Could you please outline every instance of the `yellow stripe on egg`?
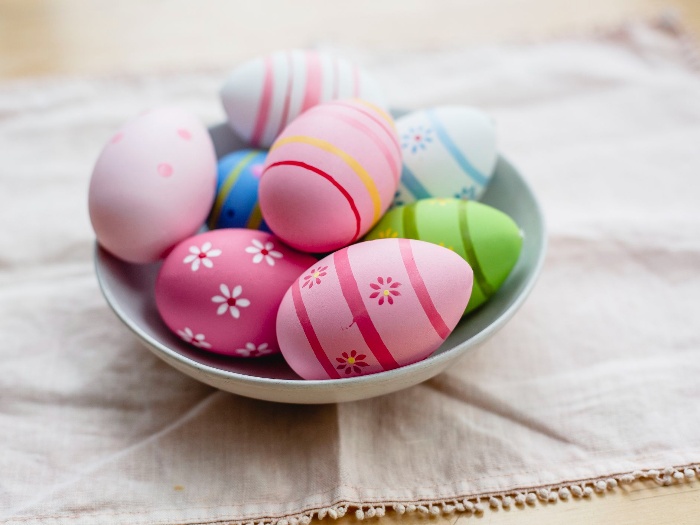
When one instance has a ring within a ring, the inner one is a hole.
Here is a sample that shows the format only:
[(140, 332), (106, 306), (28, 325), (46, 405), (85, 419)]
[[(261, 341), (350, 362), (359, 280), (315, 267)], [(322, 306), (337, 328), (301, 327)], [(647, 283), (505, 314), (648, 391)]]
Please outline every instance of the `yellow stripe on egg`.
[(210, 230), (215, 228), (215, 227), (224, 204), (228, 198), (231, 190), (238, 178), (240, 174), (250, 163), (259, 152), (257, 151), (252, 151), (244, 156), (227, 177), (225, 182), (218, 193), (211, 215), (209, 223)]
[(363, 99), (357, 98), (352, 100), (357, 102), (367, 107), (377, 113), (390, 125), (392, 129), (396, 129), (394, 121), (389, 114), (382, 109), (380, 107)]
[(377, 222), (381, 216), (381, 201), (380, 196), (374, 181), (360, 163), (350, 155), (327, 141), (313, 137), (303, 136), (289, 136), (277, 140), (273, 145), (270, 151), (272, 151), (283, 145), (293, 143), (301, 143), (310, 145), (337, 156), (343, 160), (357, 175), (367, 190), (373, 203), (374, 213), (373, 223)]

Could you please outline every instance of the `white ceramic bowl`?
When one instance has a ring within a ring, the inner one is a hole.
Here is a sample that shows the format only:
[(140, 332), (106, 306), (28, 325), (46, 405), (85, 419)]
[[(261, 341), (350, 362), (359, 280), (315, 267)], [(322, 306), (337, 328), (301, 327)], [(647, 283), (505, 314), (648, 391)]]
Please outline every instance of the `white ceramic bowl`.
[[(305, 381), (298, 377), (286, 364), (280, 355), (255, 359), (230, 358), (204, 352), (188, 345), (170, 332), (160, 318), (155, 306), (154, 286), (159, 264), (135, 265), (121, 261), (98, 247), (94, 253), (97, 277), (105, 299), (119, 318), (153, 353), (178, 370), (202, 382), (223, 390), (248, 397), (277, 402), (315, 404), (351, 401), (385, 394), (406, 388), (426, 380), (440, 373), (454, 361), (492, 336), (514, 315), (532, 288), (543, 264), (546, 247), (545, 226), (540, 208), (531, 189), (513, 166), (501, 156), (498, 161), (494, 176), (481, 201), (508, 213), (523, 230), (524, 240), (520, 259), (504, 284), (488, 302), (462, 320), (441, 347), (427, 359), (408, 366), (377, 374), (344, 379)], [(210, 129), (219, 156), (244, 147), (224, 124)]]

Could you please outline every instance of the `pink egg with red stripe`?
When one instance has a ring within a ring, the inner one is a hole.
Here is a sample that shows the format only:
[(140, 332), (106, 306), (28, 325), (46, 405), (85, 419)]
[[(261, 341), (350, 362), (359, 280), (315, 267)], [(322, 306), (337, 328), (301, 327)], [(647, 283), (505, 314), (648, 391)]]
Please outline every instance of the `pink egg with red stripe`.
[(203, 350), (239, 357), (258, 357), (279, 352), (275, 330), (276, 312), (287, 289), (316, 259), (288, 248), (272, 235), (255, 230), (227, 228), (211, 231), (194, 236), (178, 244), (164, 261), (156, 280), (155, 295), (157, 308), (165, 324), (183, 340)]
[(338, 251), (318, 262), (296, 281), (287, 292), (280, 306), (277, 318), (277, 336), (283, 356), (296, 373), (306, 379), (336, 379), (376, 373), (389, 370), (425, 359), (439, 347), (458, 323), (470, 298), (473, 280), (472, 269), (466, 261), (450, 250), (431, 243), (406, 239), (382, 239), (359, 243)]
[(132, 263), (149, 263), (164, 257), (175, 244), (192, 235), (201, 227), (208, 214), (215, 196), (217, 176), (217, 161), (212, 141), (207, 130), (195, 116), (184, 110), (172, 106), (150, 110), (133, 119), (120, 128), (105, 145), (94, 167), (90, 183), (88, 199), (90, 218), (99, 243), (115, 256)]
[(297, 249), (321, 253), (336, 250), (358, 240), (379, 220), (390, 204), (399, 184), (401, 164), (400, 147), (392, 119), (387, 113), (369, 102), (359, 99), (327, 102), (308, 110), (289, 125), (273, 144), (267, 157), (259, 188), (259, 200), (263, 216), (270, 229), (285, 242)]
[(370, 75), (353, 63), (328, 53), (289, 49), (251, 60), (237, 67), (228, 78), (221, 90), (221, 99), (231, 127), (253, 147), (269, 147), (284, 128), (288, 124), (304, 111), (320, 103), (338, 99), (360, 97), (384, 108), (384, 97), (378, 85)]

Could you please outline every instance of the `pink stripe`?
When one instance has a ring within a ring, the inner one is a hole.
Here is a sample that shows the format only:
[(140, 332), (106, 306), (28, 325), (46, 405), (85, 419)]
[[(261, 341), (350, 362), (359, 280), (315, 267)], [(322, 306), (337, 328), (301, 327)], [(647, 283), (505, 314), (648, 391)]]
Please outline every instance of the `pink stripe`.
[(286, 54), (288, 66), (288, 70), (287, 83), (282, 114), (276, 136), (279, 136), (287, 124), (287, 120), (289, 113), (291, 94), (293, 83), (293, 62), (291, 53), (287, 52)]
[(373, 323), (363, 301), (349, 262), (349, 249), (343, 249), (333, 253), (333, 259), (343, 295), (353, 315), (353, 319), (360, 331), (368, 347), (384, 370), (394, 369), (400, 366), (389, 351)]
[(353, 97), (355, 98), (359, 97), (359, 71), (358, 66), (354, 65), (352, 66), (353, 70)]
[(305, 90), (305, 95), (300, 114), (308, 109), (316, 105), (320, 102), (322, 91), (322, 75), (321, 62), (318, 53), (312, 52), (308, 52), (306, 56), (307, 76)]
[(265, 73), (262, 96), (255, 127), (251, 139), (251, 144), (255, 147), (260, 145), (269, 114), (273, 90), (274, 76), (272, 58), (273, 57), (269, 56), (265, 58)]
[(310, 320), (302, 298), (299, 279), (292, 286), (292, 297), (297, 317), (301, 325), (307, 339), (312, 348), (317, 359), (322, 366), (329, 377), (333, 379), (337, 379), (341, 377), (327, 356), (317, 336)]
[(396, 159), (389, 150), (384, 140), (383, 140), (369, 127), (360, 121), (344, 113), (335, 113), (334, 117), (342, 121), (364, 133), (372, 137), (373, 141), (381, 150), (391, 170), (395, 182), (398, 183), (400, 175)]
[(412, 251), (410, 239), (398, 239), (402, 258), (412, 286), (417, 296), (419, 301), (430, 321), (434, 329), (444, 341), (451, 332), (437, 310), (432, 300), (418, 269)]
[(357, 102), (340, 100), (335, 103), (351, 109), (352, 109), (368, 117), (380, 126), (388, 136), (395, 147), (399, 155), (399, 166), (397, 166), (400, 170), (401, 160), (401, 150), (396, 133), (393, 129), (389, 127), (385, 120), (378, 117), (369, 110), (362, 106), (359, 106)]

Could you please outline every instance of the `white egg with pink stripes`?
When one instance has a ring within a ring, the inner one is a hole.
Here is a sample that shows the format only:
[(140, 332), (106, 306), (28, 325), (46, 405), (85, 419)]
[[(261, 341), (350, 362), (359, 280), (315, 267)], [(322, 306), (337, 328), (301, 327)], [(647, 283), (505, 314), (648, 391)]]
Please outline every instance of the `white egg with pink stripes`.
[(252, 147), (269, 147), (287, 124), (303, 112), (319, 103), (346, 98), (361, 98), (386, 109), (384, 96), (376, 81), (366, 72), (353, 63), (328, 53), (300, 50), (288, 50), (277, 52), (245, 62), (236, 68), (224, 83), (220, 93), (230, 126)]
[(278, 312), (276, 326), (278, 342), (284, 358), (296, 373), (307, 380), (339, 379), (377, 373), (408, 365), (426, 358), (438, 348), (457, 325), (470, 298), (473, 281), (472, 269), (466, 261), (450, 250), (434, 244), (408, 239), (381, 239), (356, 244), (338, 251), (316, 263), (294, 282), (283, 298)]

